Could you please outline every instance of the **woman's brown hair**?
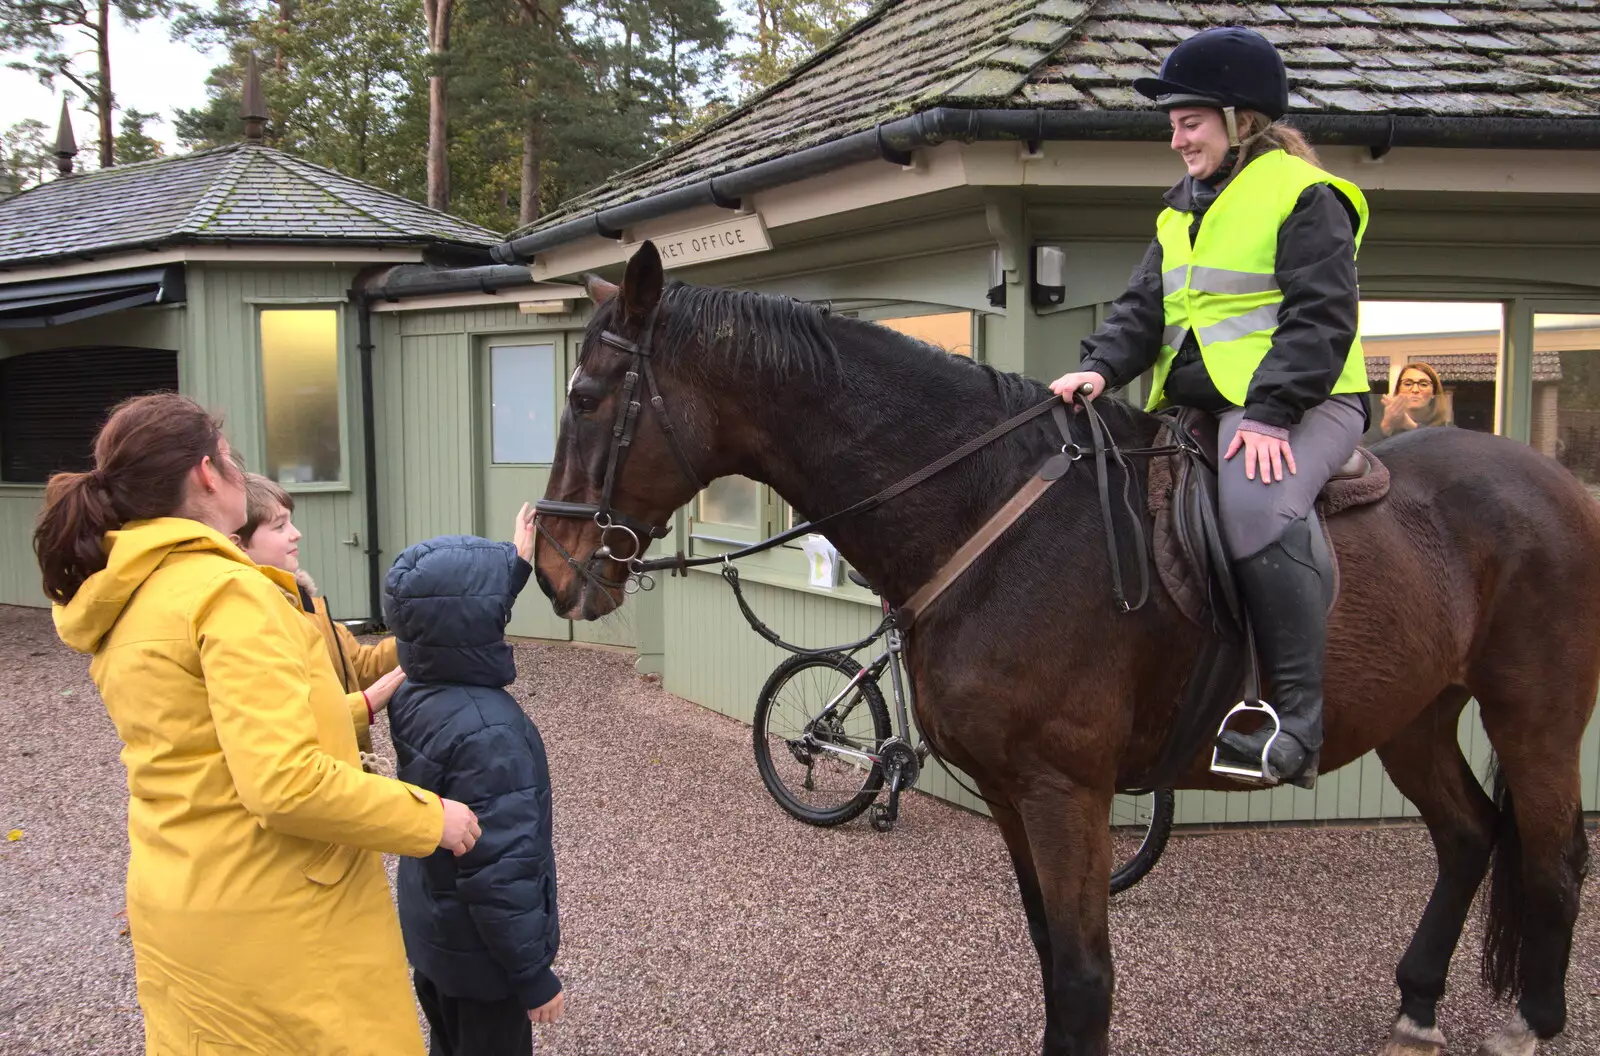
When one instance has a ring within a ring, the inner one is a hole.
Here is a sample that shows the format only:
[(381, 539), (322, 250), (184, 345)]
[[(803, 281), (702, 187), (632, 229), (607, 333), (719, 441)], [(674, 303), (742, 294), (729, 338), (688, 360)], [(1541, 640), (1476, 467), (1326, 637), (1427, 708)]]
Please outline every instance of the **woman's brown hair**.
[(193, 400), (175, 393), (161, 393), (128, 399), (115, 408), (97, 436), (94, 448), (95, 469), (85, 473), (63, 472), (51, 475), (32, 539), (46, 594), (54, 603), (69, 603), (87, 578), (106, 566), (103, 536), (128, 522), (172, 515), (183, 505), (187, 475), (205, 458), (210, 456), (220, 473), (231, 475), (238, 470), (220, 459), (221, 422)]

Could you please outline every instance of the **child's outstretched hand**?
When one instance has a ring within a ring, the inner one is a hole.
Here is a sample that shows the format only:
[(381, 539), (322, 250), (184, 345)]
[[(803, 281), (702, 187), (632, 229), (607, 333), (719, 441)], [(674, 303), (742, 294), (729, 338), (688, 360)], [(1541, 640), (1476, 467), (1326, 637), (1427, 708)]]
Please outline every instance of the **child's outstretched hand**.
[(538, 1023), (554, 1023), (560, 1020), (564, 1014), (564, 991), (559, 993), (547, 1003), (528, 1012), (528, 1016), (531, 1022)]
[(531, 565), (533, 560), (535, 532), (534, 521), (535, 514), (530, 503), (524, 503), (516, 518), (513, 535), (513, 542), (519, 556)]

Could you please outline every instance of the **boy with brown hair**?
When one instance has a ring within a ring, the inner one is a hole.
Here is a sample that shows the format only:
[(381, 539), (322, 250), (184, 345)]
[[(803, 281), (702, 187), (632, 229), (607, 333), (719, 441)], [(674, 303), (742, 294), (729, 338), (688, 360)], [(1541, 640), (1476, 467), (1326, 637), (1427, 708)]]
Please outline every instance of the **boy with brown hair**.
[(326, 599), (318, 595), (314, 581), (298, 562), (298, 542), (303, 536), (293, 523), (294, 499), (281, 485), (262, 475), (246, 473), (246, 522), (232, 538), (255, 564), (277, 568), (294, 574), (301, 594), (297, 600), (303, 613), (321, 632), (334, 670), (344, 687), (361, 751), (371, 752), (370, 726), (377, 713), (383, 711), (405, 676), (400, 669), (393, 636), (372, 645), (362, 645), (350, 631), (332, 618)]

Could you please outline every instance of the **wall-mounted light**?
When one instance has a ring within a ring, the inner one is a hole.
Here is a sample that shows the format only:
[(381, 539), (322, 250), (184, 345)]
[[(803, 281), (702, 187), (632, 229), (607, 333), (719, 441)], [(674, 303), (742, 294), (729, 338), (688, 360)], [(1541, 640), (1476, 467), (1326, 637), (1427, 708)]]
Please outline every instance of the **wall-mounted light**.
[(1053, 245), (1039, 245), (1033, 247), (1031, 255), (1032, 267), (1031, 300), (1034, 305), (1039, 307), (1058, 305), (1064, 302), (1066, 289), (1065, 275), (1066, 265), (1066, 255), (1064, 247)]
[(1002, 308), (1006, 306), (1006, 289), (1005, 268), (1002, 250), (997, 247), (992, 249), (989, 264), (989, 278), (987, 296), (988, 301), (993, 307)]

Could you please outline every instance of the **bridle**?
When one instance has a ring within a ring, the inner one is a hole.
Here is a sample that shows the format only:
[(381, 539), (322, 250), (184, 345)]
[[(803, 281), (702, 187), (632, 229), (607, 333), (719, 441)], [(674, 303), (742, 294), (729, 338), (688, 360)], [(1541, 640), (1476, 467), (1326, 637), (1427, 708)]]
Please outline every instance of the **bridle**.
[[(654, 580), (643, 567), (643, 554), (649, 540), (664, 538), (670, 531), (670, 525), (654, 526), (613, 507), (613, 495), (634, 440), (641, 409), (640, 383), (682, 475), (697, 494), (704, 487), (682, 446), (668, 413), (652, 365), (654, 332), (660, 301), (647, 315), (638, 341), (630, 340), (611, 330), (602, 331), (599, 341), (633, 358), (622, 380), (600, 500), (597, 504), (540, 499), (535, 504), (534, 528), (574, 571), (606, 590), (622, 588), (626, 594), (654, 588)], [(600, 544), (587, 561), (580, 562), (543, 526), (541, 516), (591, 519), (600, 530)], [(620, 581), (606, 579), (598, 570), (605, 560), (614, 560), (627, 566), (628, 574)], [(618, 547), (628, 547), (625, 555)]]

